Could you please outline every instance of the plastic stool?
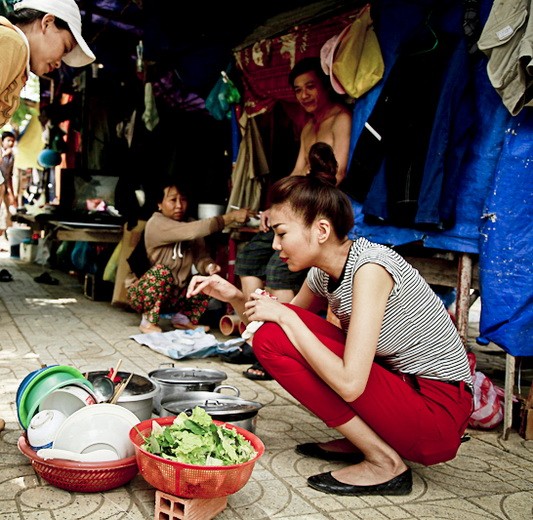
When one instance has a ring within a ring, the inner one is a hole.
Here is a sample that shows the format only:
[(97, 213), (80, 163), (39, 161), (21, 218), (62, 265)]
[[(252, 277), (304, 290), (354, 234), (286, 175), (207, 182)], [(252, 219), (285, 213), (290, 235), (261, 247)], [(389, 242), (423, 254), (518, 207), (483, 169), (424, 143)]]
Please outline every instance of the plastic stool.
[(184, 498), (178, 497), (156, 490), (155, 499), (155, 520), (210, 520), (216, 517), (216, 515), (224, 510), (227, 505), (227, 497), (221, 497), (205, 499), (199, 498)]

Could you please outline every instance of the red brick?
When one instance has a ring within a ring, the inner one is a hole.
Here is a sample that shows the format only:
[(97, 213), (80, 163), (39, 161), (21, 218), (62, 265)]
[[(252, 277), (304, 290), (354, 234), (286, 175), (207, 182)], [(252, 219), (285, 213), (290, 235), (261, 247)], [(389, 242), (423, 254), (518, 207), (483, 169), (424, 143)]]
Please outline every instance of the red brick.
[(227, 497), (222, 497), (206, 499), (198, 498), (194, 499), (177, 497), (157, 490), (155, 497), (155, 520), (210, 520), (216, 517), (216, 515), (224, 510), (227, 505)]

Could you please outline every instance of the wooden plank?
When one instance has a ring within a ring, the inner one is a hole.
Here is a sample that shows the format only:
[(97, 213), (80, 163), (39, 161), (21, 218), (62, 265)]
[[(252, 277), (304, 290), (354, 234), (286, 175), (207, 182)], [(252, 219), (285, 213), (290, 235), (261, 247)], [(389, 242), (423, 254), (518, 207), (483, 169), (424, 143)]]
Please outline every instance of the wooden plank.
[[(430, 258), (405, 256), (405, 258), (412, 266), (416, 268), (428, 283), (434, 285), (439, 285), (456, 288), (457, 287), (459, 271), (459, 263), (458, 259), (451, 260), (440, 258)], [(479, 275), (477, 263), (472, 269), (471, 288), (479, 290)]]
[(90, 242), (113, 243), (117, 243), (121, 240), (122, 234), (122, 229), (114, 230), (98, 230), (80, 229), (70, 230), (58, 229), (56, 236), (59, 241), (83, 241)]

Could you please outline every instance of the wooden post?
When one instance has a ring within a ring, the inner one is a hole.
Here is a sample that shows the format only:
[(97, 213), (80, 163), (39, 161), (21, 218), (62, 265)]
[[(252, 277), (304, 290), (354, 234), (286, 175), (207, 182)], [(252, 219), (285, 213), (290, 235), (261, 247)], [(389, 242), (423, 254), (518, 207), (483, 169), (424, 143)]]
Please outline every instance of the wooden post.
[(502, 437), (504, 441), (508, 439), (512, 424), (512, 403), (515, 375), (515, 357), (509, 354), (506, 354), (505, 390), (504, 401), (504, 409), (503, 432)]
[(457, 328), (464, 345), (466, 346), (468, 341), (468, 322), (470, 302), (470, 292), (472, 281), (472, 257), (467, 253), (461, 253), (459, 257), (458, 271), (456, 309), (456, 316)]

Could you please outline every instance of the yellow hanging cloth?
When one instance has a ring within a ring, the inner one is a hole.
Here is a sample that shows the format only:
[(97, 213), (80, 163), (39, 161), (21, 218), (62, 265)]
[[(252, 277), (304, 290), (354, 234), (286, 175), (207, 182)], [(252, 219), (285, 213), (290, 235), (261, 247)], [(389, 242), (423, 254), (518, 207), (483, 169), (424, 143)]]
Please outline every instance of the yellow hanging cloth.
[(384, 71), (384, 63), (377, 37), (373, 28), (373, 22), (370, 15), (370, 7), (369, 5), (353, 23), (339, 44), (333, 61), (332, 72), (350, 97), (358, 98), (368, 91), (382, 79)]

